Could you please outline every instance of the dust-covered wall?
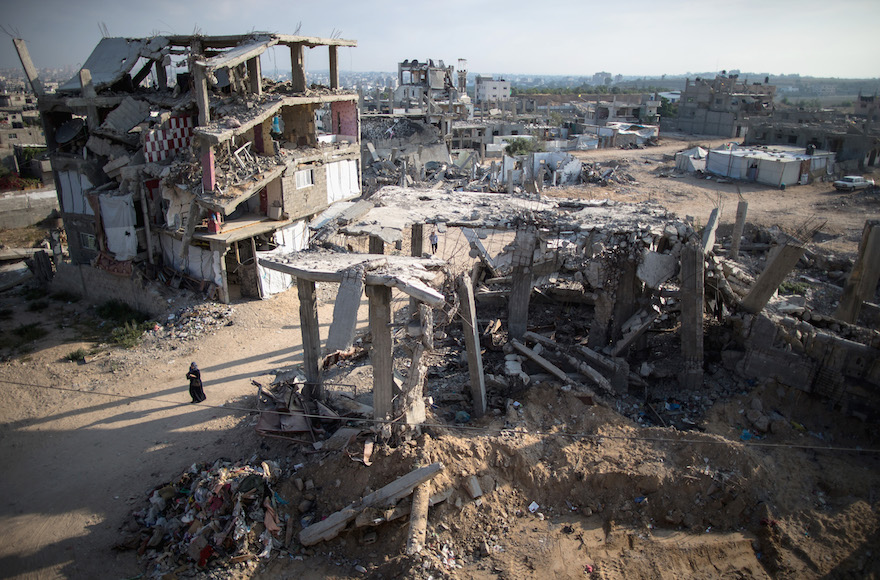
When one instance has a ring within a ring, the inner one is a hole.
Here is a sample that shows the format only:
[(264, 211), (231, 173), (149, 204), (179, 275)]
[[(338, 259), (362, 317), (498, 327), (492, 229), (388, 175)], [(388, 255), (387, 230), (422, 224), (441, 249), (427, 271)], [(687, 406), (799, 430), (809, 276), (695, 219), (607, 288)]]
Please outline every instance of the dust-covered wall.
[(353, 101), (337, 101), (331, 103), (332, 131), (335, 134), (350, 136), (359, 136), (357, 104)]
[(98, 304), (111, 300), (119, 300), (143, 312), (157, 317), (169, 307), (166, 297), (161, 294), (155, 285), (144, 278), (138, 269), (130, 276), (119, 276), (91, 266), (63, 263), (56, 267), (57, 271), (51, 283), (51, 292), (68, 292), (79, 295), (89, 302)]
[[(312, 215), (324, 209), (327, 205), (327, 186), (326, 171), (322, 162), (303, 165), (291, 165), (282, 176), (282, 184), (283, 210), (290, 219), (296, 219)], [(310, 171), (312, 184), (303, 186), (301, 181), (298, 189), (296, 173), (300, 171)]]

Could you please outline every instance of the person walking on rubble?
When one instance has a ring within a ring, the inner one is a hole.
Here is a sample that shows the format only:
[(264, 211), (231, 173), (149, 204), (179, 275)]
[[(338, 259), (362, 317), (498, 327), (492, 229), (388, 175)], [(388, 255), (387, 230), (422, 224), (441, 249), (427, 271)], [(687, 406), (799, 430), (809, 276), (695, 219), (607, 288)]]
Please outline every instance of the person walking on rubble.
[(430, 235), (429, 239), (431, 246), (432, 250), (432, 254), (436, 254), (438, 246), (439, 239), (438, 234), (435, 228)]
[(190, 381), (189, 390), (192, 399), (191, 403), (198, 403), (206, 400), (200, 375), (200, 371), (195, 362), (192, 362), (186, 375), (186, 378)]

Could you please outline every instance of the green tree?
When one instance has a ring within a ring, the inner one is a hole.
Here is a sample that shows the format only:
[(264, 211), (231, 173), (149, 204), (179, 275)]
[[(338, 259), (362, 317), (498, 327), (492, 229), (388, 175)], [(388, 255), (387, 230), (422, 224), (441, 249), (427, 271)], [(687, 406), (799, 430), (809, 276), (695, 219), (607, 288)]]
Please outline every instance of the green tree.
[(678, 115), (678, 103), (673, 103), (667, 98), (661, 96), (661, 103), (658, 109), (658, 113), (661, 118), (676, 118)]
[(536, 139), (530, 139), (522, 137), (517, 137), (509, 140), (504, 152), (509, 156), (526, 155), (531, 153), (543, 151), (543, 144)]

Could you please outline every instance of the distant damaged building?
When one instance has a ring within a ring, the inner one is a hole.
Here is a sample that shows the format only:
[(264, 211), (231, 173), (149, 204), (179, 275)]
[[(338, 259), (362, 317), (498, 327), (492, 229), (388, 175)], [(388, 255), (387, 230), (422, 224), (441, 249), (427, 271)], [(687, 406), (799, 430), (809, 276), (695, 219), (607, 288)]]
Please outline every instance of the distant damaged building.
[[(277, 290), (257, 264), (259, 254), (300, 249), (308, 244), (306, 220), (334, 202), (360, 196), (360, 127), (356, 93), (340, 90), (337, 50), (341, 46), (357, 46), (355, 41), (279, 34), (257, 33), (227, 36), (159, 36), (148, 38), (103, 38), (75, 77), (60, 87), (55, 95), (44, 94), (23, 43), (16, 41), (23, 64), (39, 100), (72, 261), (131, 278), (136, 272), (229, 302), (231, 289), (245, 296), (263, 296)], [(279, 84), (261, 78), (260, 55), (272, 46), (285, 45), (291, 54), (292, 82)], [(305, 48), (329, 48), (330, 87), (308, 86), (304, 65)], [(316, 115), (327, 118), (326, 131), (318, 131)]]
[(738, 75), (719, 75), (713, 80), (702, 79), (698, 78), (693, 82), (687, 79), (685, 89), (678, 104), (679, 108), (678, 118), (663, 124), (663, 129), (676, 130), (686, 133), (738, 138), (745, 137), (754, 118), (767, 116), (773, 111), (773, 102), (776, 92), (776, 87), (769, 84), (769, 78), (765, 78), (765, 82), (749, 84), (738, 80)]

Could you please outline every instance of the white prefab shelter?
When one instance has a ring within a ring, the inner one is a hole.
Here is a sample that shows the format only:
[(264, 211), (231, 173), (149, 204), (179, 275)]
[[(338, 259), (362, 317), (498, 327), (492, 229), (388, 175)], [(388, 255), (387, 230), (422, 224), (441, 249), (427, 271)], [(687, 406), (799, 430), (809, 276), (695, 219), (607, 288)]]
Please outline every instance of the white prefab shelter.
[(719, 150), (711, 150), (707, 155), (706, 170), (713, 174), (731, 178), (753, 181), (776, 187), (792, 185), (798, 183), (807, 183), (814, 175), (827, 173), (833, 165), (835, 153), (817, 150), (810, 156), (801, 148), (789, 148), (775, 147), (758, 149), (738, 148)]

